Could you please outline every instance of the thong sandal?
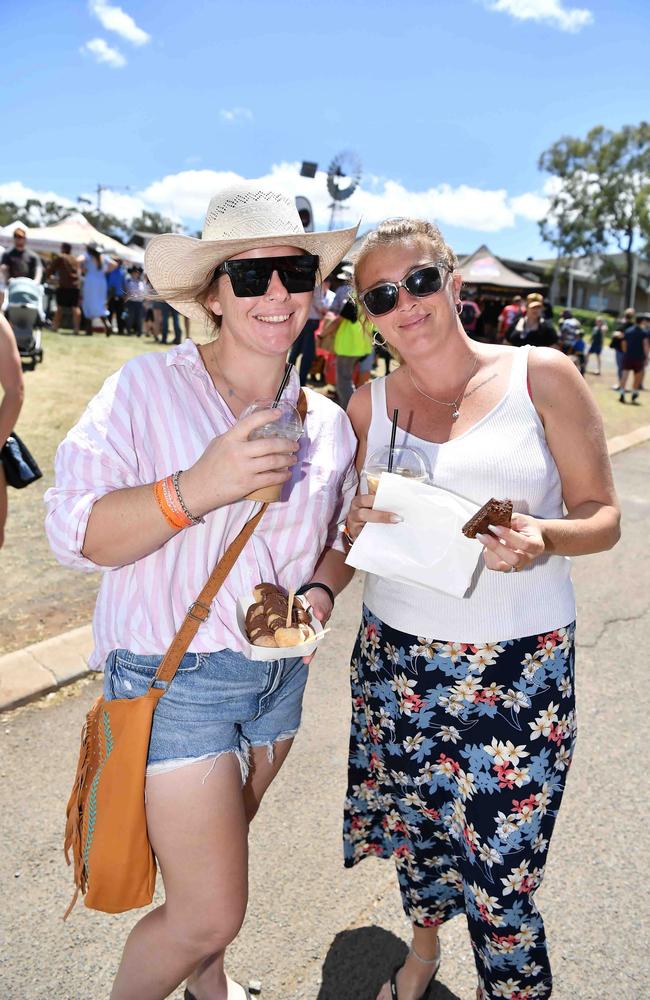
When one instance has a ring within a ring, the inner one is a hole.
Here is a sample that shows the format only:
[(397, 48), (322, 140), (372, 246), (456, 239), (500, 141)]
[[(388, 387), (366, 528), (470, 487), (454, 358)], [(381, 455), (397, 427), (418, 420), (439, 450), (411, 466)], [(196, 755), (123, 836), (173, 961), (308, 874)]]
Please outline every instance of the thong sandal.
[[(228, 992), (227, 995), (227, 1000), (250, 1000), (250, 995), (247, 989), (240, 984), (231, 979), (226, 974)], [(185, 988), (184, 995), (184, 1000), (197, 1000), (188, 988)]]
[[(436, 957), (432, 960), (427, 960), (421, 957), (412, 944), (409, 950), (409, 954), (413, 955), (419, 962), (425, 965), (433, 967), (433, 971), (428, 984), (418, 1000), (432, 1000), (434, 983), (440, 966), (441, 958), (441, 953), (440, 944), (438, 941), (438, 951)], [(404, 962), (395, 968), (390, 978), (391, 1000), (399, 1000), (397, 986), (397, 976), (405, 963)]]

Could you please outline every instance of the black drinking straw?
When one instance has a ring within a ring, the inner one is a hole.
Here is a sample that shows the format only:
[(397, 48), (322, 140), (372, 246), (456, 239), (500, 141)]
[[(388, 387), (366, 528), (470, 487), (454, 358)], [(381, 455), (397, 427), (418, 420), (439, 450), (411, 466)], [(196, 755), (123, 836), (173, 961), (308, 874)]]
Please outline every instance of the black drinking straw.
[(398, 416), (398, 409), (395, 407), (393, 414), (391, 436), (389, 450), (388, 469), (386, 470), (390, 473), (392, 472), (394, 456), (394, 449)]
[(279, 402), (288, 382), (293, 365), (291, 363), (287, 362), (285, 369), (284, 375), (278, 390), (274, 401), (271, 408), (277, 408)]

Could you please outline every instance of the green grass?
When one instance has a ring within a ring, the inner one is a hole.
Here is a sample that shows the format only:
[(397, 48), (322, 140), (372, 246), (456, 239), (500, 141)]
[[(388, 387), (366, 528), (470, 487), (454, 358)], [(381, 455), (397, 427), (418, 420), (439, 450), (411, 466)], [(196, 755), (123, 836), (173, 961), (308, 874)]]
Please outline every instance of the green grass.
[[(627, 433), (650, 423), (650, 392), (641, 393), (642, 402), (640, 406), (622, 405), (619, 400), (619, 394), (610, 389), (616, 380), (612, 375), (611, 371), (607, 371), (600, 377), (587, 373), (586, 380), (592, 391), (597, 403), (603, 419), (607, 439)], [(594, 366), (593, 357), (590, 362), (590, 367)], [(632, 386), (629, 380), (628, 389)]]

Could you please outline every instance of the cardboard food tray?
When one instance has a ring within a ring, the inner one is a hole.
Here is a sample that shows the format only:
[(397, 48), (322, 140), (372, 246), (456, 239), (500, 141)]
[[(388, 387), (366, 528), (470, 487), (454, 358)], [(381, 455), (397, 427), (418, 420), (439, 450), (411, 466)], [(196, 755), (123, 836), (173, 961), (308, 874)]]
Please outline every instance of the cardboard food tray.
[(310, 624), (316, 634), (315, 638), (296, 646), (286, 647), (264, 647), (251, 644), (248, 639), (245, 624), (245, 617), (250, 606), (255, 603), (252, 596), (247, 599), (240, 598), (237, 607), (237, 620), (240, 631), (246, 644), (245, 655), (250, 659), (256, 661), (264, 661), (307, 656), (314, 652), (319, 646), (321, 641), (320, 637), (323, 631), (323, 626), (313, 614), (310, 607)]

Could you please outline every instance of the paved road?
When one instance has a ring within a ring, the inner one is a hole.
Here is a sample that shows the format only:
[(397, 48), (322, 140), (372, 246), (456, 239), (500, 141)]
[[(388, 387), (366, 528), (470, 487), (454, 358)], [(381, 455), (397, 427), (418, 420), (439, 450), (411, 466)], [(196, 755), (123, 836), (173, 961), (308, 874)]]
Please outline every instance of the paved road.
[[(648, 904), (646, 815), (640, 793), (646, 774), (643, 738), (648, 728), (647, 649), (650, 622), (648, 566), (650, 562), (650, 444), (619, 454), (613, 462), (624, 509), (624, 538), (616, 550), (575, 562), (580, 611), (578, 679), (580, 741), (551, 851), (545, 883), (538, 896), (546, 922), (555, 974), (557, 1000), (647, 1000), (650, 996), (647, 973)], [(408, 927), (401, 913), (392, 864), (371, 858), (349, 873), (340, 864), (340, 813), (344, 784), (348, 715), (346, 665), (356, 624), (362, 584), (356, 579), (337, 609), (334, 630), (315, 664), (306, 699), (304, 726), (282, 774), (263, 805), (252, 832), (251, 901), (247, 921), (230, 957), (231, 974), (263, 981), (262, 1000), (370, 1000), (389, 967), (403, 954)], [(71, 893), (61, 850), (63, 810), (74, 768), (79, 727), (98, 684), (92, 681), (4, 717), (0, 728), (1, 824), (4, 939), (2, 1000), (80, 1000), (105, 998), (132, 915), (106, 917), (78, 907), (66, 925), (60, 920)], [(435, 1000), (474, 1000), (474, 966), (461, 917), (443, 928), (443, 962)]]

